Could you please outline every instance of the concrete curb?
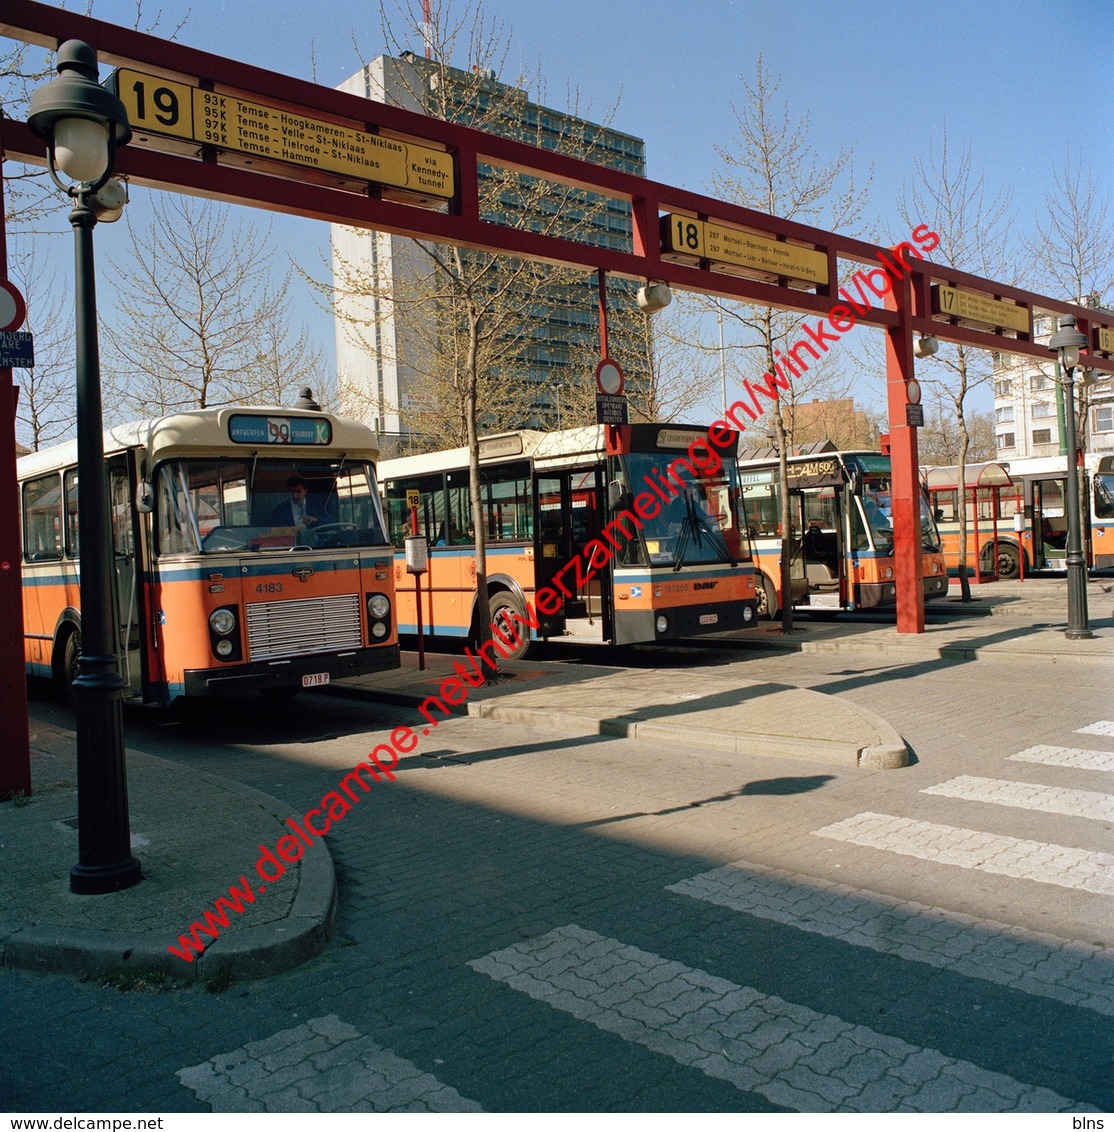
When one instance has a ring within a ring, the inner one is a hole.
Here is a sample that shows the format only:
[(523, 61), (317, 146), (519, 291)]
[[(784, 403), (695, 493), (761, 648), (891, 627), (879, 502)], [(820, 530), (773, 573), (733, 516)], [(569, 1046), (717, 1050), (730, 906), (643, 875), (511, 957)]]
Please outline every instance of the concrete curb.
[[(105, 976), (157, 972), (178, 981), (194, 982), (226, 976), (236, 979), (254, 979), (288, 970), (319, 954), (328, 940), (336, 910), (337, 894), (333, 862), (324, 841), (315, 841), (298, 863), (297, 888), (290, 914), (273, 922), (224, 933), (190, 964), (166, 950), (185, 926), (185, 916), (203, 915), (204, 908), (183, 910), (183, 924), (164, 933), (115, 931), (71, 926), (45, 925), (23, 928), (0, 923), (0, 966), (91, 976)], [(269, 812), (282, 828), (290, 809), (271, 795), (207, 771), (197, 775)], [(223, 893), (214, 890), (213, 899)]]
[(600, 718), (582, 713), (507, 705), (492, 701), (468, 704), (468, 713), (476, 717), (564, 730), (576, 735), (599, 735), (648, 741), (668, 742), (733, 753), (788, 758), (870, 769), (896, 769), (910, 765), (909, 751), (900, 734), (880, 717), (854, 704), (854, 710), (867, 719), (878, 732), (880, 743), (864, 747), (832, 740), (742, 732), (715, 731), (659, 722), (630, 713), (621, 718)]

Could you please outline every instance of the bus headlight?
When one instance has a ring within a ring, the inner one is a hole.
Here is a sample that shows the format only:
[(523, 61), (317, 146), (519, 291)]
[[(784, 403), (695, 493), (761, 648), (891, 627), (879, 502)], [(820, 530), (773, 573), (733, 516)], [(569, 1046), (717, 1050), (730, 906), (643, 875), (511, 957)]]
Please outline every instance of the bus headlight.
[(754, 610), (749, 606), (745, 606), (743, 612), (743, 617), (744, 623), (750, 623), (754, 617)]
[(367, 606), (370, 617), (374, 619), (382, 619), (388, 617), (390, 610), (390, 603), (386, 596), (380, 593), (369, 595)]
[(220, 640), (216, 643), (215, 650), (219, 657), (226, 658), (232, 654), (234, 646), (232, 641), (225, 638)]
[(371, 635), (375, 638), (380, 639), (386, 636), (388, 631), (387, 626), (383, 621), (375, 621), (371, 627)]
[(236, 618), (230, 610), (223, 608), (214, 611), (209, 618), (209, 626), (215, 634), (222, 637), (226, 637), (233, 632), (236, 627)]
[(669, 628), (669, 620), (667, 616), (663, 614), (659, 614), (656, 618), (655, 625), (658, 633), (663, 634), (667, 632)]

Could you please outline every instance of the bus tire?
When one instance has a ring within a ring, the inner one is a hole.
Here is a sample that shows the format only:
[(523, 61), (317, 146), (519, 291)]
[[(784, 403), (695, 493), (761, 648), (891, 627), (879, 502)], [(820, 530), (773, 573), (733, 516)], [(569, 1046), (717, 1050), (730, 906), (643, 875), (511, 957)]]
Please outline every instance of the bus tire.
[(78, 662), (81, 654), (81, 631), (75, 627), (68, 632), (60, 647), (59, 660), (57, 667), (57, 678), (59, 695), (62, 701), (72, 707), (76, 707), (73, 685), (74, 681), (79, 674)]
[(777, 613), (776, 591), (768, 578), (763, 574), (759, 574), (756, 579), (756, 591), (757, 613), (759, 619), (768, 620), (773, 620)]
[(1012, 579), (1019, 575), (1020, 549), (1009, 543), (999, 543), (997, 565), (997, 573), (1000, 578)]
[(492, 626), (498, 629), (506, 638), (517, 642), (513, 649), (505, 651), (505, 646), (499, 650), (507, 659), (518, 660), (526, 658), (531, 648), (528, 629), (511, 616), (516, 614), (525, 619), (525, 613), (517, 600), (508, 592), (502, 591), (491, 595), (489, 602)]

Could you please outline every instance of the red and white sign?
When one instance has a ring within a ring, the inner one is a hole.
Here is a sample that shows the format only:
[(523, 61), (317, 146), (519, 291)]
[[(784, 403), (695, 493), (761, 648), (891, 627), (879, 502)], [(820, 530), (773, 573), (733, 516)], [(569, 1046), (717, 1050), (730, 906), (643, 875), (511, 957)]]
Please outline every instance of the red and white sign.
[(23, 323), (26, 317), (26, 305), (23, 297), (17, 288), (12, 283), (5, 279), (0, 279), (0, 332), (9, 332), (17, 330)]
[(609, 395), (621, 394), (624, 390), (625, 380), (619, 365), (606, 357), (598, 365), (595, 372), (595, 379), (599, 393)]

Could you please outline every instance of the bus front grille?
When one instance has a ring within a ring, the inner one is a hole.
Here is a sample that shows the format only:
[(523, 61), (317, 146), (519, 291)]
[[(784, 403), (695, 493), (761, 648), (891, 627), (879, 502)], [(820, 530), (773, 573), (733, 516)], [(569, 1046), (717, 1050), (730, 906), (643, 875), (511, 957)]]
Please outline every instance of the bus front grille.
[(252, 603), (247, 605), (247, 624), (249, 655), (252, 660), (304, 655), (362, 646), (360, 619), (359, 597), (356, 593), (300, 600)]

